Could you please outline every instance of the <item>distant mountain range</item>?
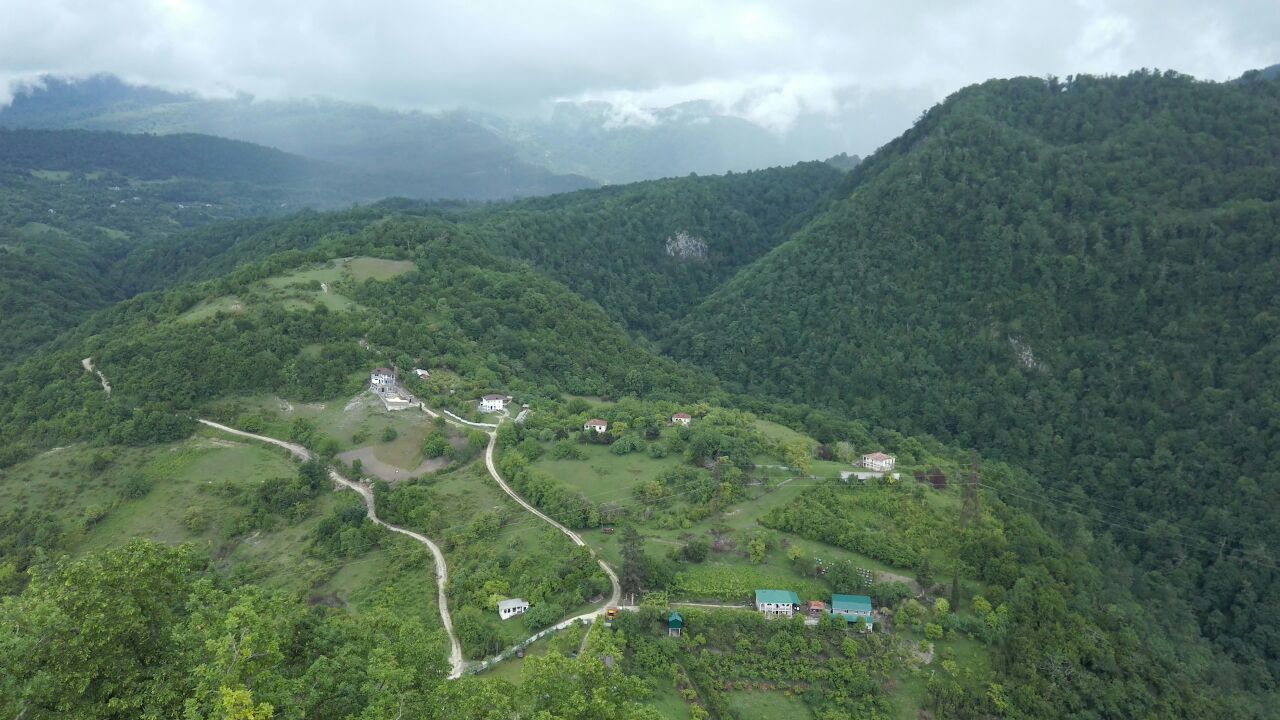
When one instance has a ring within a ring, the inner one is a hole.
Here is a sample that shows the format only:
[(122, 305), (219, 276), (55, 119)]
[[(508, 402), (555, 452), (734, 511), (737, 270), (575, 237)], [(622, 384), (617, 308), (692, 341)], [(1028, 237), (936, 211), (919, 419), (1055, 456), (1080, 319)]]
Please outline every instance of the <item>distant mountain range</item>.
[(367, 199), (394, 196), (488, 200), (541, 195), (646, 179), (758, 169), (835, 155), (848, 149), (846, 130), (814, 117), (800, 117), (794, 130), (783, 135), (699, 101), (627, 114), (604, 102), (558, 103), (547, 117), (509, 118), (474, 111), (402, 112), (329, 100), (263, 101), (246, 96), (218, 99), (130, 84), (110, 74), (80, 79), (44, 77), (39, 82), (18, 88), (10, 105), (0, 108), (0, 127), (103, 130), (131, 133), (199, 133), (252, 142), (328, 163), (336, 170), (359, 177), (359, 197)]

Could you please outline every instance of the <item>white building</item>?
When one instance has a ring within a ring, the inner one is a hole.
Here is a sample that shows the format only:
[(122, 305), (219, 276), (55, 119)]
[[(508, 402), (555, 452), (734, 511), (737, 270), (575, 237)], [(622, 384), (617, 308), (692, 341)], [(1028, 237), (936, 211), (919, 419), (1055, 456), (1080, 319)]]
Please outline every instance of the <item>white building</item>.
[(671, 416), (671, 423), (674, 425), (679, 425), (688, 426), (691, 422), (691, 416), (686, 413), (676, 413)]
[(396, 383), (394, 374), (390, 369), (384, 368), (378, 368), (372, 371), (370, 383), (371, 389), (377, 392), (382, 393), (394, 387)]
[(480, 402), (480, 407), (483, 412), (496, 412), (504, 409), (508, 401), (508, 397), (503, 395), (492, 394), (483, 396)]
[(414, 372), (417, 377), (421, 379), (426, 379), (430, 377), (430, 374), (427, 370), (419, 368), (415, 368)]
[(766, 616), (780, 616), (791, 617), (800, 607), (800, 601), (796, 593), (792, 591), (765, 589), (756, 589), (755, 594), (755, 603), (757, 611)]
[(866, 454), (861, 457), (861, 464), (868, 469), (883, 472), (887, 472), (892, 470), (896, 463), (896, 457), (879, 452)]
[(607, 422), (601, 419), (589, 419), (584, 425), (584, 431), (594, 431), (597, 433), (603, 433), (607, 431), (608, 427)]
[(498, 603), (498, 612), (500, 619), (505, 620), (525, 612), (529, 609), (530, 605), (527, 601), (519, 598), (500, 600)]

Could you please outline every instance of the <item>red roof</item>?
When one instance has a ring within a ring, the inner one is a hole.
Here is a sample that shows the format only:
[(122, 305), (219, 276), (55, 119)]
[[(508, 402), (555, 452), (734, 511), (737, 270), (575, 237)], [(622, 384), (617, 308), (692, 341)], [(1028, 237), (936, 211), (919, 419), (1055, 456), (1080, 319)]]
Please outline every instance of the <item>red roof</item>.
[(490, 394), (483, 397), (484, 400), (505, 400), (506, 396), (495, 394)]
[(691, 415), (684, 413), (676, 413), (671, 416), (676, 419), (691, 419)]
[(600, 419), (590, 419), (585, 424), (589, 426), (607, 426), (607, 421)]
[(391, 376), (392, 374), (392, 370), (385, 368), (377, 368), (373, 371), (375, 374)]

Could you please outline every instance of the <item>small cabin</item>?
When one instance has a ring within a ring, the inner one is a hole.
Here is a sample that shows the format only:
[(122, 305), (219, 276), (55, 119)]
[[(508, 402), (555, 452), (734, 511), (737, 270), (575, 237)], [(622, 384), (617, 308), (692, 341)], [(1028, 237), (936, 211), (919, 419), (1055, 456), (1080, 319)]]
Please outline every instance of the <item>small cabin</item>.
[(528, 610), (530, 605), (527, 601), (519, 598), (500, 600), (497, 605), (499, 617), (503, 620), (522, 614)]
[(690, 415), (686, 413), (676, 413), (671, 416), (671, 421), (672, 425), (677, 425), (686, 426), (690, 425), (692, 419)]
[(684, 619), (678, 612), (672, 611), (668, 616), (667, 621), (669, 636), (674, 637), (680, 637), (684, 626)]
[(583, 427), (584, 431), (593, 431), (601, 434), (606, 432), (608, 428), (608, 424), (605, 420), (599, 419), (590, 419), (584, 423)]
[(415, 375), (420, 379), (427, 379), (431, 376), (428, 370), (419, 368), (415, 368), (414, 371)]

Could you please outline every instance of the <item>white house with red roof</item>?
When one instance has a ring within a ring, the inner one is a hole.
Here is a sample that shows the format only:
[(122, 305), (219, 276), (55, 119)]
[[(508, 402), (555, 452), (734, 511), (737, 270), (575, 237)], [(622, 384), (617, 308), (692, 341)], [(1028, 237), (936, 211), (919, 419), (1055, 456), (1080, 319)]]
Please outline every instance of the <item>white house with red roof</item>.
[(691, 415), (681, 412), (680, 413), (676, 413), (671, 416), (671, 423), (674, 425), (679, 425), (688, 426), (691, 422)]
[(896, 457), (882, 452), (876, 452), (860, 456), (862, 466), (872, 470), (887, 472), (892, 470), (896, 463)]
[(608, 424), (605, 420), (599, 419), (590, 419), (584, 423), (583, 431), (594, 431), (597, 433), (602, 433), (606, 432), (608, 428)]

